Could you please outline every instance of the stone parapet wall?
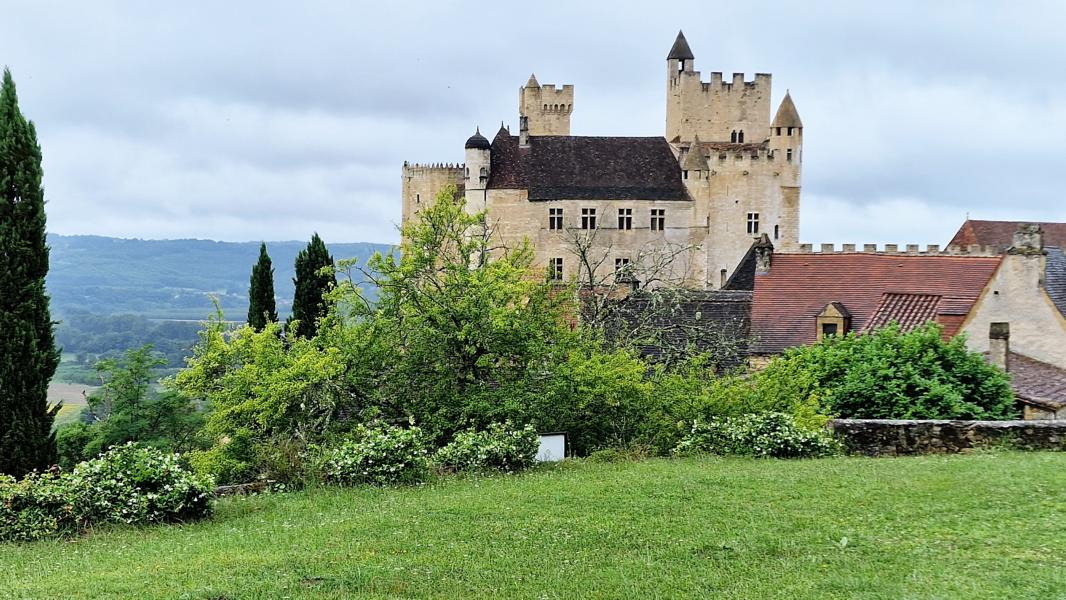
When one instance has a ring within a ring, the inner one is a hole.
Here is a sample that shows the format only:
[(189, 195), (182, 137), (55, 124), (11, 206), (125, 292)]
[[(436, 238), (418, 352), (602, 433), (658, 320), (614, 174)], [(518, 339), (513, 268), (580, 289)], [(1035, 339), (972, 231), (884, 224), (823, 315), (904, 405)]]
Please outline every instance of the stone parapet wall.
[(877, 420), (840, 419), (830, 421), (827, 426), (842, 442), (849, 453), (873, 456), (889, 456), (932, 453), (955, 453), (983, 447), (1003, 447), (1034, 450), (1066, 450), (1066, 421), (965, 421), (943, 420)]

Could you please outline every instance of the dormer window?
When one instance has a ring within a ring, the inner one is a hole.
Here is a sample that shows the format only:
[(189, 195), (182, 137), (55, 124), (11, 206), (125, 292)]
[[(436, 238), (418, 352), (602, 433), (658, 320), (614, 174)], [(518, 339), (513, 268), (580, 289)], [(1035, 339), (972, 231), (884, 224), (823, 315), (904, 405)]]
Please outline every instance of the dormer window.
[(825, 306), (821, 312), (816, 316), (816, 337), (817, 341), (821, 341), (827, 337), (847, 334), (850, 328), (851, 316), (849, 312), (840, 302), (832, 302)]

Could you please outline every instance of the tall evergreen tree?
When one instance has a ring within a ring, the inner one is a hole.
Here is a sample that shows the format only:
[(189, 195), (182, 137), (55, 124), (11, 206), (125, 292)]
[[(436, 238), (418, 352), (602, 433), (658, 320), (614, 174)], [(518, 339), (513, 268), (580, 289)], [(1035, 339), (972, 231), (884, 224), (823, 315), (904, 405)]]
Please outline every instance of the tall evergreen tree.
[(47, 468), (56, 461), (55, 437), (51, 430), (58, 407), (49, 409), (46, 389), (59, 361), (44, 279), (49, 266), (49, 249), (46, 243), (44, 197), (42, 185), (41, 153), (34, 125), (23, 116), (18, 106), (15, 86), (9, 70), (5, 69), (0, 94), (0, 472), (19, 477), (32, 470)]
[(262, 242), (258, 262), (253, 266), (250, 279), (248, 319), (248, 324), (258, 331), (262, 331), (268, 322), (277, 322), (277, 317), (274, 287), (274, 270), (265, 243)]
[(336, 284), (335, 274), (331, 272), (322, 273), (324, 267), (333, 267), (334, 262), (321, 238), (316, 232), (306, 248), (300, 251), (295, 260), (295, 268), (296, 276), (294, 280), (295, 290), (291, 320), (298, 321), (296, 333), (300, 336), (309, 338), (315, 336), (317, 332), (318, 319), (324, 315), (326, 311), (324, 296), (327, 291)]

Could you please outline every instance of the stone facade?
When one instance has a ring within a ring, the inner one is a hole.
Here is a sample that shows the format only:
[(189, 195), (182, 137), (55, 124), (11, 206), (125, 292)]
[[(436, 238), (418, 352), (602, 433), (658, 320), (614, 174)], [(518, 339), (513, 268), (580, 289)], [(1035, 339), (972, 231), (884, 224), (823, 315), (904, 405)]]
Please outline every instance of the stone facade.
[(839, 419), (828, 422), (827, 426), (843, 443), (848, 452), (872, 456), (890, 456), (932, 453), (956, 453), (982, 447), (997, 446), (1033, 450), (1066, 450), (1066, 421), (962, 421), (940, 420), (875, 420)]
[(1022, 225), (1016, 235), (1014, 244), (1008, 249), (996, 271), (963, 324), (962, 332), (967, 334), (967, 346), (978, 352), (989, 352), (989, 331), (992, 323), (1008, 323), (1010, 327), (1010, 343), (1011, 351), (1066, 370), (1066, 318), (1055, 304), (1049, 292), (1047, 281), (1054, 268), (1049, 270), (1049, 253), (1059, 253), (1058, 248), (1050, 249), (1044, 248), (1040, 227)]
[[(771, 75), (758, 73), (752, 82), (737, 74), (727, 83), (718, 72), (703, 83), (684, 35), (680, 33), (667, 59), (666, 135), (661, 138), (588, 138), (570, 135), (570, 118), (575, 106), (573, 86), (541, 85), (533, 75), (519, 91), (519, 136), (503, 127), (490, 144), (478, 134), (467, 141), (464, 164), (437, 166), (405, 165), (403, 173), (403, 220), (408, 221), (447, 184), (463, 188), (469, 210), (485, 210), (489, 222), (507, 246), (528, 238), (534, 245), (537, 261), (545, 267), (562, 258), (564, 279), (583, 279), (574, 250), (575, 244), (588, 243), (597, 262), (595, 279), (608, 278), (618, 264), (629, 263), (635, 272), (653, 267), (682, 246), (686, 250), (670, 263), (666, 279), (696, 289), (721, 289), (759, 235), (765, 233), (777, 248), (786, 250), (798, 247), (803, 125), (788, 93), (771, 122)], [(582, 228), (582, 217), (595, 210), (596, 230)], [(677, 191), (663, 185), (664, 177), (673, 181)], [(561, 227), (553, 226), (552, 215), (561, 218)]]

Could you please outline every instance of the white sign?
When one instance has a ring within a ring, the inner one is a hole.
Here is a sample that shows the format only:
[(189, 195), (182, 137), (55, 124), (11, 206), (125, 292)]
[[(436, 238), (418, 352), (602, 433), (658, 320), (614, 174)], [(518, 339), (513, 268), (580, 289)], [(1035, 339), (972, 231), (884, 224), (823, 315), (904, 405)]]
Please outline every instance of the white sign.
[(565, 458), (566, 442), (566, 433), (547, 433), (540, 435), (540, 443), (536, 458), (537, 462), (551, 462), (560, 461)]

